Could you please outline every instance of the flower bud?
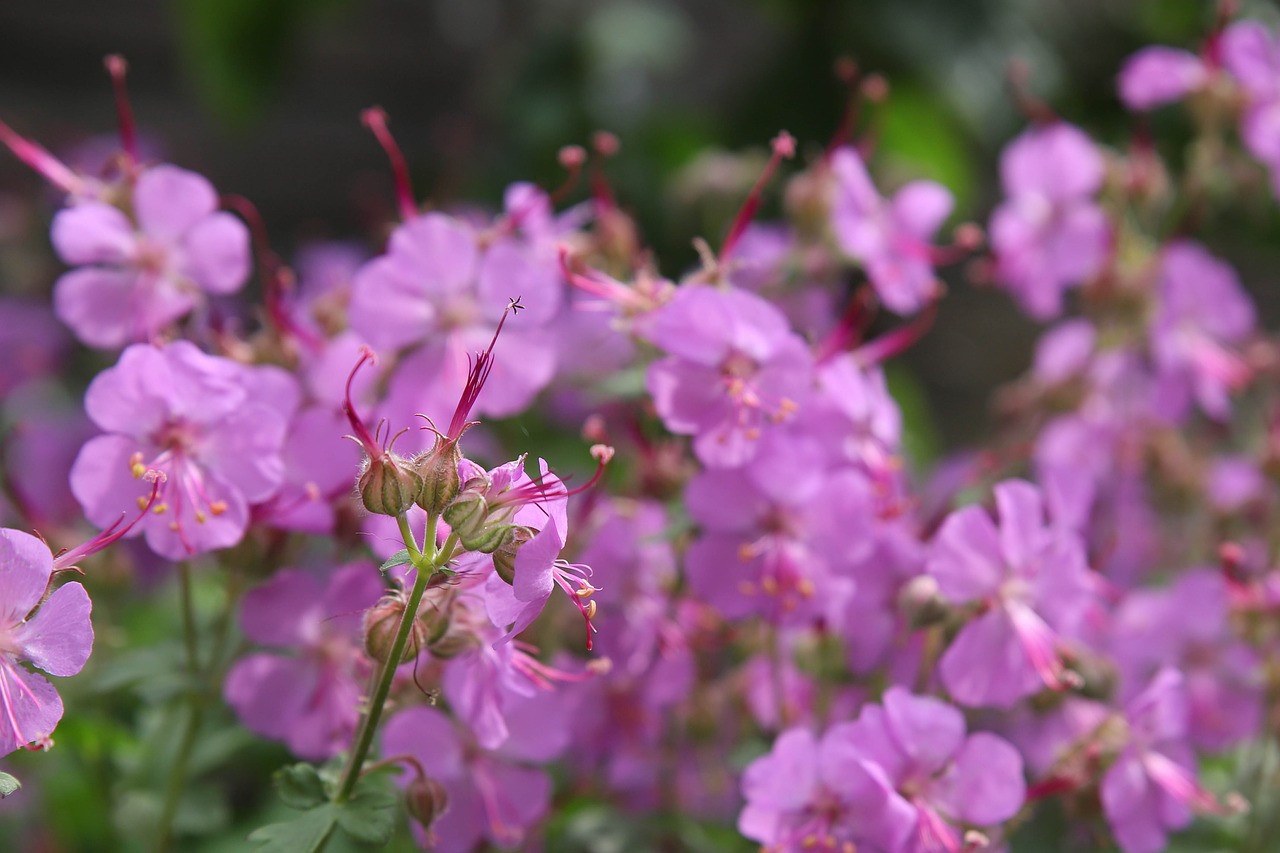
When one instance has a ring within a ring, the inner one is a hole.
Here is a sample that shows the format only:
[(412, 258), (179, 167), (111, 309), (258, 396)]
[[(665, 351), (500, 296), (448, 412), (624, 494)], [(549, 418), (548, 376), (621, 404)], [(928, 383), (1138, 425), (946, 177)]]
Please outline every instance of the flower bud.
[(458, 656), (477, 647), (480, 643), (474, 633), (454, 623), (449, 625), (448, 630), (437, 640), (429, 644), (428, 649), (433, 657), (442, 660), (447, 660)]
[(429, 831), (432, 825), (444, 812), (448, 805), (448, 797), (445, 787), (438, 781), (428, 777), (420, 777), (409, 784), (405, 791), (406, 812)]
[(499, 577), (508, 584), (512, 584), (514, 580), (514, 562), (519, 548), (531, 539), (535, 533), (530, 528), (512, 525), (506, 530), (504, 540), (492, 551), (495, 570)]
[(898, 606), (900, 611), (907, 620), (912, 629), (918, 629), (937, 624), (945, 620), (949, 613), (946, 601), (942, 598), (936, 579), (929, 575), (918, 575), (903, 585), (898, 597)]
[(444, 509), (442, 513), (444, 519), (466, 547), (471, 548), (469, 541), (475, 538), (481, 531), (488, 513), (488, 504), (482, 493), (484, 486), (482, 481), (474, 480), (468, 482), (464, 487)]
[(420, 476), (410, 468), (407, 461), (389, 452), (370, 459), (358, 482), (358, 489), (364, 506), (372, 513), (397, 517), (411, 507), (422, 486)]
[[(391, 654), (406, 604), (396, 596), (386, 596), (366, 612), (363, 620), (365, 649), (370, 658), (381, 663), (386, 661)], [(428, 627), (419, 619), (415, 619), (409, 633), (397, 665), (416, 657), (422, 647), (428, 642)]]
[(422, 480), (422, 485), (415, 502), (432, 517), (440, 515), (462, 489), (462, 481), (457, 469), (462, 457), (457, 440), (439, 439), (434, 447), (415, 461), (415, 470)]

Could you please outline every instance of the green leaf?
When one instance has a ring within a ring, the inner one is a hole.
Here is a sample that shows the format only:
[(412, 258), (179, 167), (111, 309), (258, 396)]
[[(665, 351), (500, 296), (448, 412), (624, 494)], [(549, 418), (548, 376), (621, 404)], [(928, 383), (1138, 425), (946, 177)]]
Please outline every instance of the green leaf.
[(336, 811), (338, 824), (343, 831), (358, 841), (379, 845), (389, 842), (394, 832), (398, 799), (386, 780), (373, 776), (363, 778), (351, 799)]
[(295, 809), (306, 810), (327, 802), (328, 796), (321, 778), (316, 768), (310, 764), (301, 763), (281, 768), (273, 775), (274, 784), (281, 798), (287, 805)]
[(398, 566), (411, 563), (411, 558), (408, 549), (402, 549), (394, 554), (381, 565), (378, 569), (384, 574), (389, 570)]
[(259, 845), (259, 850), (265, 853), (314, 853), (322, 848), (337, 825), (337, 807), (330, 803), (325, 804), (304, 812), (293, 820), (271, 824), (261, 827), (250, 834), (249, 840)]
[[(328, 801), (320, 771), (310, 765), (298, 764), (283, 768), (275, 774), (275, 781), (283, 800), (290, 806), (306, 808), (299, 816), (291, 820), (267, 825), (255, 830), (248, 839), (260, 845), (262, 851), (283, 853), (297, 851), (309, 853), (322, 849), (335, 830), (358, 843), (381, 846), (387, 844), (394, 834), (398, 799), (385, 774), (371, 774), (360, 780), (351, 798), (342, 805)], [(309, 807), (296, 805), (304, 802), (312, 803)], [(321, 802), (314, 802), (318, 793)]]
[(20, 782), (17, 778), (10, 774), (0, 771), (0, 799), (5, 798), (15, 792), (22, 787)]

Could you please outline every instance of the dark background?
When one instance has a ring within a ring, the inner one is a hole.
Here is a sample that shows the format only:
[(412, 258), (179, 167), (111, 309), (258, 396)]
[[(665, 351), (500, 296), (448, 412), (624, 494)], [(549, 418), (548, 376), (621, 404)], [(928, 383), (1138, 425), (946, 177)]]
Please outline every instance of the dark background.
[[(1134, 126), (1114, 97), (1114, 74), (1124, 56), (1152, 41), (1194, 46), (1213, 21), (1215, 5), (1201, 0), (849, 0), (686, 0), (67, 0), (0, 3), (0, 119), (58, 151), (115, 128), (113, 103), (102, 57), (119, 51), (131, 62), (130, 87), (139, 124), (173, 161), (207, 174), (220, 190), (250, 196), (265, 214), (274, 242), (285, 249), (306, 237), (369, 236), (395, 213), (386, 159), (357, 118), (361, 108), (380, 103), (409, 159), (419, 199), (497, 202), (504, 184), (519, 178), (557, 184), (556, 150), (603, 127), (618, 133), (623, 151), (609, 166), (621, 202), (636, 215), (666, 274), (675, 276), (695, 259), (689, 241), (700, 233), (716, 244), (742, 191), (742, 169), (731, 170), (719, 202), (687, 203), (690, 185), (713, 181), (714, 170), (689, 165), (706, 150), (759, 150), (780, 127), (793, 132), (811, 157), (834, 130), (844, 96), (832, 73), (833, 59), (844, 54), (890, 78), (892, 98), (875, 116), (878, 179), (890, 184), (918, 175), (942, 180), (957, 193), (957, 219), (983, 220), (1000, 195), (995, 170), (999, 148), (1024, 126), (1004, 81), (1011, 59), (1027, 62), (1033, 92), (1105, 142), (1121, 144)], [(955, 278), (933, 334), (908, 357), (949, 444), (973, 439), (984, 427), (991, 388), (1024, 370), (1035, 329), (998, 293), (976, 289)], [(13, 199), (35, 197), (40, 181), (0, 151), (0, 236), (31, 232), (15, 222)], [(46, 289), (58, 270), (51, 264), (0, 264), (0, 291)], [(1233, 241), (1245, 252), (1246, 279), (1259, 286), (1271, 259), (1272, 231)], [(47, 208), (27, 218), (43, 229)]]

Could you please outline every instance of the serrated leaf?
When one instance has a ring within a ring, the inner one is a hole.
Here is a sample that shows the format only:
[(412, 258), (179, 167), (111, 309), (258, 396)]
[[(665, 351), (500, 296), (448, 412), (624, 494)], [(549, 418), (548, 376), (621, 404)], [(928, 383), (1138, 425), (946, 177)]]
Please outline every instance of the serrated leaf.
[(279, 768), (273, 776), (273, 781), (282, 800), (292, 808), (303, 810), (311, 809), (326, 802), (328, 798), (322, 779), (314, 766), (304, 763)]
[(408, 549), (402, 549), (394, 554), (381, 565), (378, 569), (384, 574), (391, 569), (401, 565), (411, 564), (411, 558)]
[(395, 829), (397, 798), (392, 789), (375, 777), (365, 777), (349, 801), (337, 810), (338, 826), (355, 840), (371, 844), (382, 845), (390, 841)]
[(5, 798), (20, 789), (22, 786), (19, 780), (11, 774), (0, 771), (0, 799)]
[(329, 802), (304, 812), (292, 820), (271, 824), (261, 827), (250, 834), (249, 841), (259, 845), (258, 849), (264, 853), (314, 853), (322, 848), (337, 825), (336, 807)]

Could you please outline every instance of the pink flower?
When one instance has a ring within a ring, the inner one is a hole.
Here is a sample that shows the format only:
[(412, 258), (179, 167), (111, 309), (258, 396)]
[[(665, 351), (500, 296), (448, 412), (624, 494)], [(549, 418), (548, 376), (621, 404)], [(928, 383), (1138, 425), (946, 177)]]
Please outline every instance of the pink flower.
[(229, 213), (217, 211), (218, 194), (204, 177), (171, 165), (158, 165), (140, 173), (130, 199), (130, 213), (103, 201), (89, 199), (62, 210), (52, 222), (52, 240), (63, 262), (79, 267), (60, 276), (53, 293), (56, 313), (87, 346), (114, 348), (148, 339), (204, 302), (205, 294), (229, 294), (244, 285), (250, 270), (249, 233), (243, 224)]
[(17, 530), (0, 529), (0, 755), (5, 755), (26, 744), (45, 740), (53, 732), (64, 711), (58, 692), (43, 676), (22, 664), (29, 663), (33, 668), (55, 676), (69, 676), (80, 672), (92, 649), (93, 632), (90, 620), (91, 603), (83, 585), (73, 582), (60, 586), (45, 599), (55, 564), (48, 546), (34, 536)]
[(841, 148), (832, 155), (831, 167), (836, 179), (836, 193), (832, 206), (832, 220), (836, 238), (843, 250), (863, 264), (878, 296), (888, 308), (900, 314), (914, 313), (936, 298), (939, 286), (933, 268), (931, 238), (950, 214), (953, 204), (951, 193), (941, 185), (930, 181), (915, 181), (903, 186), (889, 202), (879, 195), (858, 155), (851, 148)]
[(281, 448), (298, 393), (292, 377), (277, 368), (253, 367), (202, 353), (191, 342), (179, 341), (162, 348), (144, 344), (132, 346), (123, 352), (117, 365), (97, 376), (86, 393), (85, 408), (92, 421), (109, 433), (92, 439), (83, 447), (71, 470), (71, 487), (90, 521), (105, 528), (144, 499), (150, 488), (143, 475), (151, 468), (166, 475), (156, 507), (138, 524), (153, 551), (174, 560), (237, 544), (247, 530), (249, 505), (269, 498), (283, 479)]

